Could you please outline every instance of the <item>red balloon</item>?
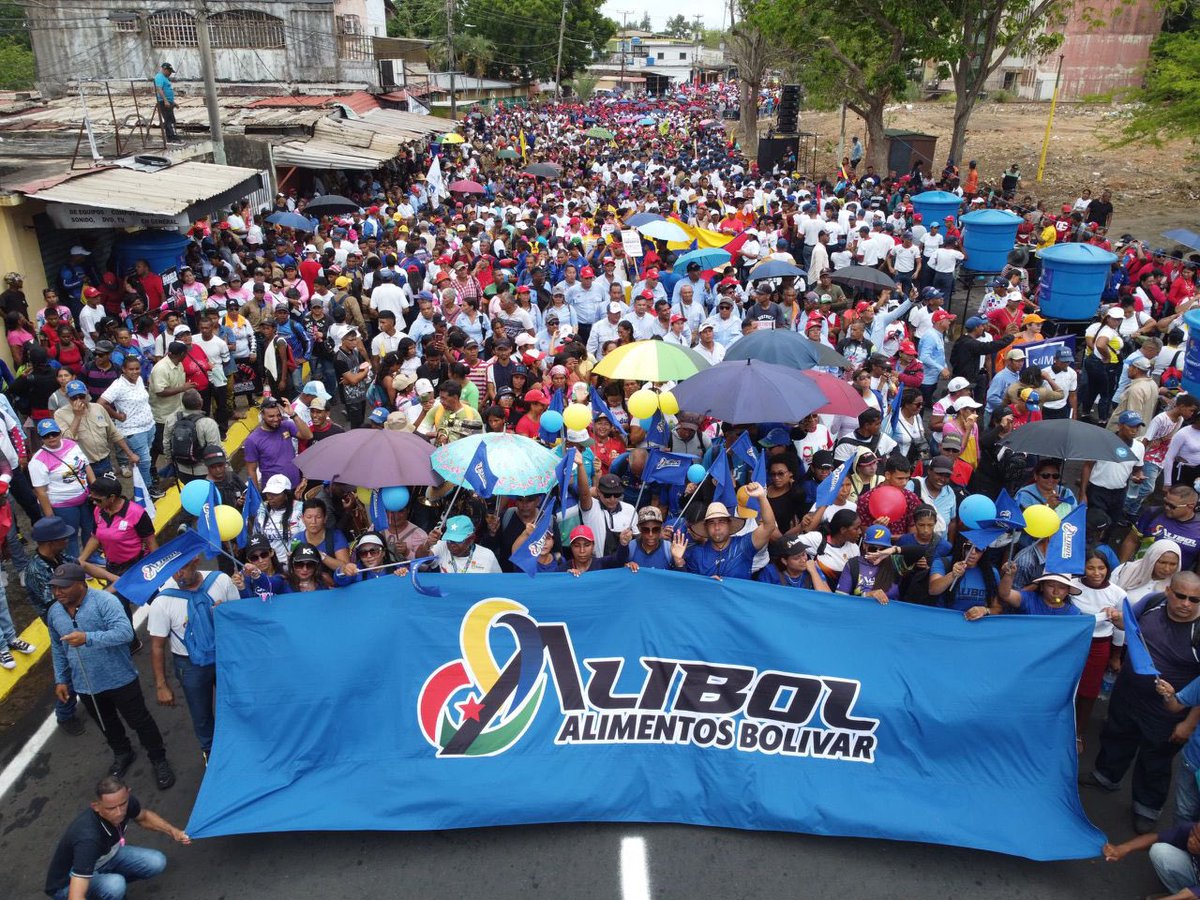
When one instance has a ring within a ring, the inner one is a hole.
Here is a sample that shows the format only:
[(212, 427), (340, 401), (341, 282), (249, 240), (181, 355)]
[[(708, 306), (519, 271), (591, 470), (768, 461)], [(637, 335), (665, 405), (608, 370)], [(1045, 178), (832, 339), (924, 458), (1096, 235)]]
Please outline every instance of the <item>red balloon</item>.
[(876, 519), (887, 517), (893, 524), (905, 516), (907, 507), (903, 491), (891, 485), (882, 485), (871, 490), (868, 499), (868, 507), (872, 517)]

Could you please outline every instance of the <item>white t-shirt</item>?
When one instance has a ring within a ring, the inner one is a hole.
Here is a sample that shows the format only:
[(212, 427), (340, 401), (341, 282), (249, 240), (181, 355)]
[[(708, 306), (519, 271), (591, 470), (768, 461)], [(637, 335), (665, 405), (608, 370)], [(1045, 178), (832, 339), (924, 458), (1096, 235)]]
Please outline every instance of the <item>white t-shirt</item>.
[(1078, 375), (1072, 366), (1061, 372), (1054, 372), (1052, 366), (1042, 369), (1043, 378), (1052, 379), (1064, 395), (1062, 399), (1054, 401), (1047, 401), (1042, 403), (1043, 409), (1062, 409), (1067, 406), (1069, 394), (1078, 390)]
[(74, 441), (63, 438), (59, 448), (53, 451), (43, 447), (33, 454), (28, 463), (28, 471), (33, 487), (46, 487), (49, 501), (52, 507), (73, 505), (88, 493), (83, 482), (86, 478), (86, 471), (90, 461)]
[(1134, 440), (1130, 448), (1135, 459), (1129, 462), (1099, 461), (1094, 464), (1089, 481), (1089, 485), (1113, 490), (1126, 488), (1130, 482), (1130, 478), (1135, 468), (1140, 467), (1144, 459), (1144, 446), (1142, 440)]
[(388, 353), (396, 351), (401, 341), (406, 336), (398, 330), (392, 335), (388, 335), (382, 331), (372, 339), (370, 350), (373, 357), (381, 358)]
[(947, 274), (954, 272), (958, 262), (965, 259), (964, 254), (957, 250), (942, 247), (937, 249), (930, 259), (930, 265), (935, 272)]
[(408, 309), (409, 305), (407, 298), (402, 288), (391, 282), (380, 284), (374, 288), (370, 296), (371, 306), (378, 312), (386, 310), (393, 312), (396, 316), (398, 328), (403, 322), (403, 312)]
[[(152, 637), (169, 638), (170, 651), (175, 655), (187, 656), (187, 650), (183, 641), (188, 623), (188, 601), (180, 597), (165, 595), (159, 593), (149, 606), (148, 631)], [(215, 605), (239, 599), (241, 595), (229, 576), (219, 572), (208, 591)], [(162, 590), (180, 588), (175, 579), (171, 578), (163, 584)], [(208, 573), (202, 573), (205, 578)]]
[(210, 364), (209, 378), (214, 387), (224, 387), (227, 382), (227, 377), (224, 371), (224, 365), (230, 361), (230, 354), (228, 343), (222, 338), (214, 334), (212, 338), (205, 340), (202, 336), (198, 335), (193, 338), (193, 343), (201, 347), (208, 359)]
[(916, 262), (919, 258), (921, 254), (920, 249), (914, 244), (908, 247), (901, 244), (894, 246), (890, 252), (894, 262), (895, 268), (898, 273), (910, 273), (914, 271)]
[(927, 259), (931, 258), (936, 250), (942, 246), (943, 238), (941, 234), (927, 233), (921, 237), (921, 243), (923, 256)]
[(631, 504), (622, 501), (618, 509), (612, 512), (606, 509), (598, 498), (593, 498), (591, 509), (585, 512), (578, 505), (567, 510), (565, 518), (569, 519), (575, 514), (579, 515), (583, 524), (591, 528), (595, 537), (596, 551), (597, 556), (603, 555), (609, 533), (618, 534), (627, 529), (637, 530), (637, 512)]
[(153, 415), (146, 386), (140, 378), (132, 383), (122, 375), (107, 387), (101, 397), (126, 417), (123, 421), (113, 420), (118, 431), (124, 436), (139, 434), (155, 427)]
[(93, 307), (85, 305), (79, 313), (79, 324), (80, 330), (83, 334), (85, 346), (91, 350), (95, 350), (95, 341), (92, 335), (97, 332), (100, 321), (104, 319), (107, 314), (104, 308), (100, 306)]
[[(810, 553), (815, 559), (827, 581), (833, 579), (834, 583), (831, 588), (836, 586), (837, 578), (845, 567), (849, 560), (859, 555), (859, 548), (857, 543), (848, 540), (840, 547), (836, 547), (826, 540), (824, 535), (815, 531), (801, 535), (801, 542), (808, 548)], [(823, 540), (825, 545), (818, 556), (818, 550)]]
[(444, 540), (436, 543), (431, 549), (431, 554), (435, 557), (442, 573), (485, 574), (498, 574), (502, 571), (493, 552), (477, 543), (473, 545), (468, 555), (464, 557), (452, 557), (447, 544)]

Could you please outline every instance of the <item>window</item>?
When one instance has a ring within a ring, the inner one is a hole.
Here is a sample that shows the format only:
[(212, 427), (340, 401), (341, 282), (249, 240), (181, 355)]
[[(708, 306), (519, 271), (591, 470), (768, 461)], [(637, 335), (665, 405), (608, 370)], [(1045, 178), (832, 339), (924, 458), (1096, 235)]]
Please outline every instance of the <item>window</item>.
[(148, 18), (151, 45), (156, 48), (177, 47), (197, 47), (198, 43), (195, 19), (187, 13), (175, 11), (164, 11), (151, 14)]
[(1003, 80), (1002, 89), (1011, 91), (1017, 87), (1019, 72), (1016, 70), (1010, 70), (1003, 73)]
[(285, 47), (283, 20), (267, 14), (250, 10), (235, 10), (209, 15), (209, 30), (212, 47), (217, 48), (280, 49)]
[(663, 52), (658, 52), (657, 55), (657, 59), (660, 60), (664, 60), (665, 58), (665, 53)]
[(141, 22), (140, 18), (136, 12), (128, 10), (117, 10), (110, 14), (109, 19), (112, 23), (115, 31), (119, 33), (140, 33)]
[(679, 55), (679, 59), (682, 60), (687, 60), (687, 53), (685, 52), (680, 52)]
[(336, 18), (338, 34), (351, 35), (361, 34), (362, 32), (359, 16), (353, 14), (337, 15)]

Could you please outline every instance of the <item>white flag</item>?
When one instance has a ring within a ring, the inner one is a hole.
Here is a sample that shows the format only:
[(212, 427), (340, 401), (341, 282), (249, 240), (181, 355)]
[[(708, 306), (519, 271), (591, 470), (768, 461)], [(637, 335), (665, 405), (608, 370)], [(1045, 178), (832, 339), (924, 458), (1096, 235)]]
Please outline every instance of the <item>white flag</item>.
[(138, 466), (134, 465), (132, 469), (132, 478), (134, 490), (134, 500), (144, 508), (151, 521), (155, 521), (156, 513), (155, 503), (152, 498)]
[(449, 196), (444, 181), (441, 169), (440, 156), (434, 156), (426, 177), (427, 185), (433, 196), (439, 199), (443, 199)]
[(408, 101), (409, 112), (419, 115), (430, 115), (430, 110), (413, 97), (409, 96)]

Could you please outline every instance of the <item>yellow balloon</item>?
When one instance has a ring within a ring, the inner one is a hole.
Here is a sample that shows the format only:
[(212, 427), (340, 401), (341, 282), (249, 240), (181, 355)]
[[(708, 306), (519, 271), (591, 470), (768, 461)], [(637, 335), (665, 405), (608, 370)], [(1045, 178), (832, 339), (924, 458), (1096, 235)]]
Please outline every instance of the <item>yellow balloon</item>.
[(659, 406), (658, 394), (649, 389), (643, 388), (633, 393), (627, 400), (627, 409), (632, 416), (639, 419), (651, 418)]
[(592, 417), (590, 407), (582, 404), (571, 404), (564, 411), (562, 415), (564, 423), (567, 429), (579, 431), (586, 429), (591, 422)]
[(241, 532), (243, 527), (242, 515), (236, 508), (228, 505), (219, 505), (214, 512), (220, 537), (224, 541), (234, 540)]
[(680, 409), (678, 402), (671, 392), (667, 391), (659, 394), (659, 406), (662, 412), (666, 415), (675, 415), (679, 413)]
[(1046, 538), (1056, 533), (1060, 526), (1060, 519), (1056, 512), (1048, 506), (1043, 504), (1031, 506), (1024, 510), (1025, 526), (1026, 533), (1037, 539)]

